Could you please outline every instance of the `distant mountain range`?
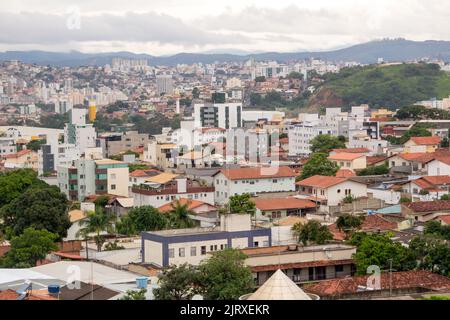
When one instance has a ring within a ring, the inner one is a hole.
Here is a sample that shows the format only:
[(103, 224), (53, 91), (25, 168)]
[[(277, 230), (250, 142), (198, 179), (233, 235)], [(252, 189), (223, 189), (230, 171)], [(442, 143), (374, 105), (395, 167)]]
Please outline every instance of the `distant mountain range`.
[(273, 52), (241, 55), (243, 54), (203, 53), (182, 53), (170, 56), (155, 56), (144, 54), (137, 54), (129, 52), (118, 52), (90, 54), (73, 51), (66, 53), (60, 53), (40, 51), (9, 51), (0, 53), (0, 60), (19, 60), (26, 63), (35, 63), (41, 65), (64, 66), (74, 67), (79, 66), (102, 66), (106, 64), (110, 64), (112, 59), (116, 57), (135, 59), (147, 59), (150, 65), (165, 65), (172, 66), (178, 64), (207, 63), (220, 62), (235, 62), (244, 61), (252, 58), (258, 61), (265, 60), (273, 60), (282, 62), (312, 58), (319, 58), (331, 61), (354, 61), (367, 64), (377, 62), (378, 58), (382, 58), (386, 61), (395, 62), (403, 62), (427, 57), (432, 59), (437, 58), (446, 61), (450, 61), (450, 41), (426, 41), (420, 42), (401, 39), (393, 40), (379, 40), (361, 44), (338, 50), (319, 52), (303, 52), (281, 53)]

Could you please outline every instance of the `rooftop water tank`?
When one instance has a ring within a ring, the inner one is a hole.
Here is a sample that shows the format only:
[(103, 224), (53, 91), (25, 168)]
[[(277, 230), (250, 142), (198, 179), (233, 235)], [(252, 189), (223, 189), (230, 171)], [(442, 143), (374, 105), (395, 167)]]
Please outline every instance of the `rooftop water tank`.
[(138, 277), (140, 278), (136, 278), (136, 284), (139, 290), (140, 289), (147, 289), (148, 283), (148, 278), (146, 277)]
[(60, 290), (60, 286), (58, 285), (49, 285), (48, 288), (48, 292), (51, 294), (59, 294)]

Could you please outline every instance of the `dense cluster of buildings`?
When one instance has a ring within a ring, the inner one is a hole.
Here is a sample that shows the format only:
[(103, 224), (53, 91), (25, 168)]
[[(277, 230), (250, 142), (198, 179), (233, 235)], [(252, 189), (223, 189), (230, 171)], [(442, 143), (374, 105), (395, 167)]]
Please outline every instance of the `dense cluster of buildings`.
[[(137, 289), (136, 278), (146, 277), (152, 287), (157, 285), (156, 277), (165, 267), (185, 264), (198, 265), (213, 253), (228, 248), (240, 249), (247, 256), (245, 264), (250, 267), (256, 284), (262, 290), (246, 298), (255, 300), (277, 281), (285, 286), (300, 285), (309, 293), (323, 298), (350, 297), (369, 294), (370, 288), (362, 289), (365, 278), (355, 277), (355, 247), (343, 243), (343, 234), (336, 225), (337, 218), (346, 213), (366, 217), (361, 229), (367, 232), (391, 232), (404, 246), (424, 223), (434, 220), (446, 225), (450, 223), (450, 202), (442, 199), (450, 194), (450, 151), (444, 140), (448, 141), (450, 123), (433, 120), (427, 137), (411, 137), (402, 145), (393, 145), (386, 140), (387, 136), (400, 137), (415, 125), (417, 121), (397, 121), (394, 112), (385, 109), (371, 110), (369, 105), (353, 106), (347, 111), (337, 108), (328, 108), (319, 114), (299, 114), (291, 118), (283, 111), (249, 110), (246, 100), (248, 90), (262, 93), (277, 90), (288, 96), (293, 91), (307, 90), (308, 74), (334, 72), (352, 63), (337, 64), (314, 60), (292, 64), (248, 61), (242, 64), (180, 65), (173, 67), (151, 67), (143, 60), (113, 59), (112, 66), (54, 69), (13, 62), (3, 63), (0, 75), (0, 119), (5, 125), (0, 127), (0, 164), (3, 171), (27, 168), (35, 170), (41, 179), (59, 188), (71, 202), (80, 203), (80, 208), (69, 212), (72, 226), (66, 241), (78, 246), (50, 254), (47, 264), (15, 273), (0, 269), (0, 296), (16, 297), (14, 291), (29, 280), (35, 288), (45, 292), (45, 284), (65, 287), (69, 283), (64, 271), (66, 259), (83, 270), (82, 286), (89, 281), (96, 285), (94, 293), (99, 299), (117, 299), (129, 289)], [(108, 252), (97, 251), (94, 243), (82, 244), (76, 234), (98, 196), (109, 196), (107, 208), (121, 218), (134, 208), (151, 205), (163, 215), (171, 211), (173, 204), (180, 203), (188, 206), (195, 228), (146, 231), (136, 238), (117, 238), (125, 249)], [(134, 113), (151, 115), (157, 112), (180, 116), (180, 129), (165, 127), (159, 133), (150, 135), (133, 129), (101, 133), (93, 124), (98, 112), (114, 116)], [(299, 177), (312, 154), (311, 141), (320, 135), (329, 135), (345, 141), (345, 147), (331, 150), (327, 159), (340, 168), (334, 176), (314, 175), (305, 179)], [(408, 287), (406, 279), (411, 279), (411, 289), (418, 287), (431, 291), (450, 291), (450, 279), (425, 272), (395, 274), (394, 287), (401, 291)], [(292, 226), (314, 220), (328, 228), (335, 238), (327, 245), (300, 245), (293, 231)], [(55, 129), (7, 124), (9, 119), (38, 119), (42, 112), (69, 113), (69, 119), (63, 129)], [(221, 214), (233, 196), (250, 195), (256, 213)], [(63, 291), (59, 295), (81, 300), (89, 297), (82, 291)], [(380, 175), (360, 175), (361, 171), (382, 166), (387, 171)], [(118, 101), (126, 102), (119, 111), (107, 112), (101, 106), (110, 106)], [(86, 257), (95, 257), (95, 271), (88, 273)], [(294, 71), (303, 75), (297, 84), (287, 78)], [(55, 299), (54, 295), (48, 293), (31, 295), (43, 299)], [(54, 110), (41, 111), (42, 104), (54, 103)], [(32, 141), (43, 141), (36, 150), (27, 147)], [(186, 97), (193, 98), (191, 107), (179, 102)], [(11, 74), (29, 74), (29, 78), (19, 79)], [(254, 80), (261, 77), (268, 79), (261, 83)], [(13, 103), (21, 105), (18, 111)], [(85, 75), (75, 78), (74, 73)]]

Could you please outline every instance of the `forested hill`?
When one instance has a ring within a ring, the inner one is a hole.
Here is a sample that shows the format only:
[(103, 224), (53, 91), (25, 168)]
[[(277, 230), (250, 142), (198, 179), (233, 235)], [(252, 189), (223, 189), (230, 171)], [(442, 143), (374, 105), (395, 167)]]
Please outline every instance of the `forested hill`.
[(404, 106), (411, 105), (418, 101), (428, 100), (434, 97), (441, 99), (450, 95), (450, 74), (441, 70), (437, 64), (418, 64), (378, 65), (342, 69), (338, 74), (328, 74), (324, 76), (324, 81), (309, 101), (309, 107), (349, 107), (355, 105), (368, 104), (372, 107), (386, 107), (393, 110)]

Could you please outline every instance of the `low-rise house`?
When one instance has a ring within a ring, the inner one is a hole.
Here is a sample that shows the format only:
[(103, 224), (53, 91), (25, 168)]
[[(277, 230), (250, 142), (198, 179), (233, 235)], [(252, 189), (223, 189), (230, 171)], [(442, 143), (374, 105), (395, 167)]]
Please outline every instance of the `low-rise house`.
[(5, 169), (32, 169), (36, 171), (38, 170), (38, 158), (37, 153), (31, 150), (26, 149), (20, 151), (16, 153), (10, 154), (3, 156), (4, 160), (4, 165), (3, 163)]
[[(390, 231), (398, 229), (398, 224), (394, 222), (390, 221), (381, 215), (377, 214), (365, 216), (361, 226), (358, 230), (369, 233), (376, 233)], [(327, 227), (333, 235), (333, 240), (341, 241), (345, 240), (345, 233), (343, 230), (339, 230), (336, 223), (335, 223)]]
[(414, 221), (423, 222), (427, 222), (435, 219), (441, 216), (445, 216), (450, 214), (450, 201), (444, 200), (438, 201), (416, 202), (402, 204), (402, 215), (406, 218), (410, 219)]
[(432, 176), (450, 175), (450, 156), (441, 155), (443, 156), (438, 156), (431, 160), (427, 163), (427, 175)]
[(322, 211), (329, 212), (329, 207), (338, 205), (346, 198), (351, 196), (352, 198), (367, 197), (367, 185), (363, 183), (356, 181), (351, 178), (345, 178), (331, 177), (317, 175), (296, 183), (300, 195), (310, 200), (321, 204), (320, 208)]
[(331, 155), (327, 158), (341, 168), (344, 169), (352, 170), (353, 171), (365, 169), (367, 166), (366, 157), (364, 154), (352, 153), (336, 153)]
[(183, 198), (164, 205), (158, 208), (158, 211), (162, 213), (169, 213), (178, 200), (181, 205), (188, 205), (188, 209), (193, 213), (189, 217), (195, 222), (197, 226), (206, 228), (213, 227), (219, 224), (220, 222), (217, 207), (202, 201)]
[(315, 203), (309, 200), (294, 198), (296, 197), (289, 197), (287, 198), (257, 199), (259, 198), (253, 199), (257, 210), (256, 215), (256, 220), (265, 221), (271, 221), (283, 218), (290, 216), (299, 216), (304, 217), (308, 212), (312, 210), (314, 211), (317, 207)]
[(270, 193), (295, 191), (295, 179), (297, 175), (290, 167), (253, 167), (251, 168), (223, 169), (214, 176), (215, 196), (216, 203), (221, 204), (226, 204), (231, 196), (240, 195), (248, 193), (255, 196), (261, 193)]
[(114, 213), (116, 217), (121, 217), (127, 214), (134, 206), (134, 199), (129, 197), (115, 197), (109, 201), (107, 207), (110, 211), (110, 212)]
[(393, 156), (388, 159), (389, 167), (392, 171), (397, 172), (408, 174), (423, 174), (427, 172), (428, 168), (428, 163), (434, 159), (435, 159), (435, 155), (432, 153), (425, 153), (401, 153)]
[(156, 208), (160, 207), (171, 202), (182, 198), (186, 198), (190, 200), (198, 200), (214, 206), (214, 187), (204, 186), (195, 181), (184, 178), (175, 179), (178, 175), (163, 174), (151, 178), (144, 184), (133, 186), (131, 192), (134, 199), (134, 206), (138, 207), (151, 205)]
[(154, 169), (143, 169), (141, 170), (136, 170), (130, 173), (129, 176), (130, 186), (135, 185), (139, 185), (145, 183), (148, 179), (162, 173), (158, 170)]
[(176, 152), (178, 148), (176, 144), (166, 143), (161, 143), (156, 140), (151, 140), (148, 144), (146, 149), (144, 152), (144, 161), (164, 170), (168, 168), (174, 168), (176, 164), (175, 165), (176, 156)]
[(160, 268), (187, 263), (194, 265), (198, 265), (204, 260), (210, 257), (210, 253), (228, 248), (271, 247), (271, 229), (252, 227), (251, 219), (251, 215), (241, 215), (231, 214), (221, 216), (220, 226), (213, 228), (200, 228), (169, 230), (142, 233), (142, 263), (149, 264)]
[(428, 153), (432, 153), (439, 149), (441, 142), (441, 138), (437, 136), (432, 136), (430, 137), (411, 137), (409, 141), (407, 141), (404, 145), (404, 152), (407, 153), (421, 153), (423, 152)]
[(290, 279), (296, 283), (304, 283), (314, 281), (320, 281), (330, 279), (342, 278), (353, 275), (355, 271), (352, 255), (356, 253), (356, 247), (338, 244), (327, 244), (329, 245), (307, 246), (306, 247), (295, 245), (260, 248), (253, 248), (243, 249), (242, 252), (248, 256), (244, 264), (250, 267), (257, 286), (262, 285), (275, 272), (281, 269)]
[(403, 193), (411, 195), (412, 202), (423, 201), (427, 201), (440, 200), (442, 196), (449, 194), (450, 188), (450, 176), (446, 175), (444, 176), (424, 176), (418, 179), (413, 180), (406, 183), (402, 185), (402, 189)]

